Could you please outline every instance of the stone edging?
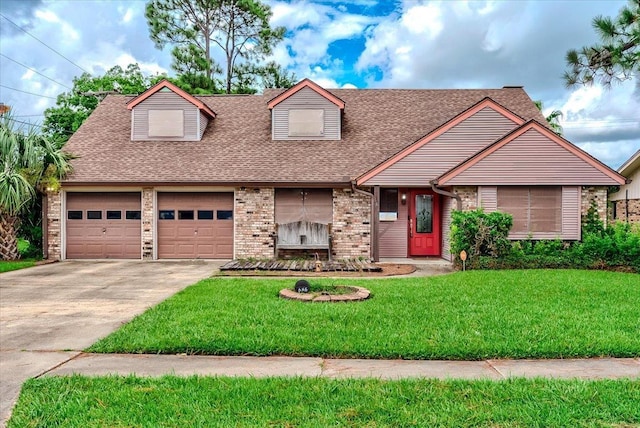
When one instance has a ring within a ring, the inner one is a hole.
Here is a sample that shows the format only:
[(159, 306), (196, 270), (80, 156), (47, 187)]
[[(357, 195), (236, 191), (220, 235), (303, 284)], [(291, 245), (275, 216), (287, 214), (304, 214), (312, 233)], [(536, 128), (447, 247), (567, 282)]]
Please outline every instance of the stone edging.
[(370, 291), (364, 287), (352, 286), (344, 286), (355, 289), (354, 293), (336, 295), (312, 293), (299, 293), (287, 288), (280, 290), (279, 294), (281, 298), (310, 302), (345, 302), (360, 301), (368, 299), (370, 296)]

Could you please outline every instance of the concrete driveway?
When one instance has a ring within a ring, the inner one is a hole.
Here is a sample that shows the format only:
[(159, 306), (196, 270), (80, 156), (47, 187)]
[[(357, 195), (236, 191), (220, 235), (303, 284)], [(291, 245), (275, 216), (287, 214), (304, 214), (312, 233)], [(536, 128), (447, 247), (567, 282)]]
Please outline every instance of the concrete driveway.
[(207, 261), (165, 261), (159, 262), (123, 261), (66, 261), (0, 274), (0, 425), (5, 425), (20, 390), (21, 384), (27, 379), (44, 373), (78, 355), (80, 351), (113, 331), (136, 315), (167, 298), (185, 287), (211, 275), (222, 263)]

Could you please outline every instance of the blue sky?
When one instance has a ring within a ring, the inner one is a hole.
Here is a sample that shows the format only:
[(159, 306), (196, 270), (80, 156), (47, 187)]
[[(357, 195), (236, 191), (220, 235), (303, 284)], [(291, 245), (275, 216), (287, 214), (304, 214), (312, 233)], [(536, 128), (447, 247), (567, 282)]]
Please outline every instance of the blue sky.
[[(543, 100), (546, 113), (557, 108), (564, 113), (562, 124), (568, 139), (615, 169), (640, 147), (640, 78), (606, 89), (597, 86), (566, 89), (561, 78), (564, 68), (564, 55), (568, 49), (590, 44), (597, 40), (590, 23), (595, 15), (615, 16), (626, 2), (622, 0), (490, 1), (357, 0), (353, 1), (307, 0), (284, 1), (270, 0), (272, 24), (287, 27), (286, 39), (274, 49), (272, 58), (302, 79), (308, 77), (325, 87), (392, 88), (499, 88), (506, 85), (522, 85), (533, 100)], [(171, 73), (169, 48), (159, 51), (149, 39), (144, 13), (145, 1), (43, 0), (0, 0), (0, 41), (0, 102), (10, 105), (17, 120), (40, 123), (44, 109), (54, 104), (55, 97), (72, 85), (72, 79), (84, 70), (99, 76), (113, 66), (138, 62), (145, 73)]]

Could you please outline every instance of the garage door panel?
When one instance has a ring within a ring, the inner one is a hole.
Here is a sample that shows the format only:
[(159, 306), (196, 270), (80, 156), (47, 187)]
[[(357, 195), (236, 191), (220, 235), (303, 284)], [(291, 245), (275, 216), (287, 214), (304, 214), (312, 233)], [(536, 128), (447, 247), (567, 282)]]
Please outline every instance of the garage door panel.
[(175, 218), (171, 220), (158, 220), (158, 258), (230, 258), (233, 254), (233, 220), (217, 220), (216, 214), (218, 210), (233, 212), (233, 193), (216, 193), (205, 192), (201, 193), (158, 193), (158, 211), (175, 211)]
[[(141, 199), (140, 193), (130, 192), (103, 193), (71, 192), (67, 194), (66, 205), (67, 212), (66, 229), (66, 240), (67, 258), (126, 258), (139, 259), (141, 255), (141, 219), (126, 219), (126, 211), (140, 211)], [(89, 211), (96, 218), (88, 218)]]

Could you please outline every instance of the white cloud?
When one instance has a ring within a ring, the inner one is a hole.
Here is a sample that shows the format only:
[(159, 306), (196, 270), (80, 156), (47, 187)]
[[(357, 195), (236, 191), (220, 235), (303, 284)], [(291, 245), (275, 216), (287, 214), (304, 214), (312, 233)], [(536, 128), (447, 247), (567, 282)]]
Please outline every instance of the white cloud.
[(127, 8), (123, 16), (122, 17), (122, 21), (125, 25), (126, 24), (130, 23), (133, 19), (135, 15), (135, 13), (133, 9), (131, 8)]
[(403, 27), (407, 29), (410, 34), (417, 35), (426, 35), (431, 39), (433, 39), (440, 34), (444, 26), (442, 19), (442, 14), (439, 6), (435, 3), (430, 3), (426, 5), (419, 4), (412, 6), (403, 13), (400, 23)]

